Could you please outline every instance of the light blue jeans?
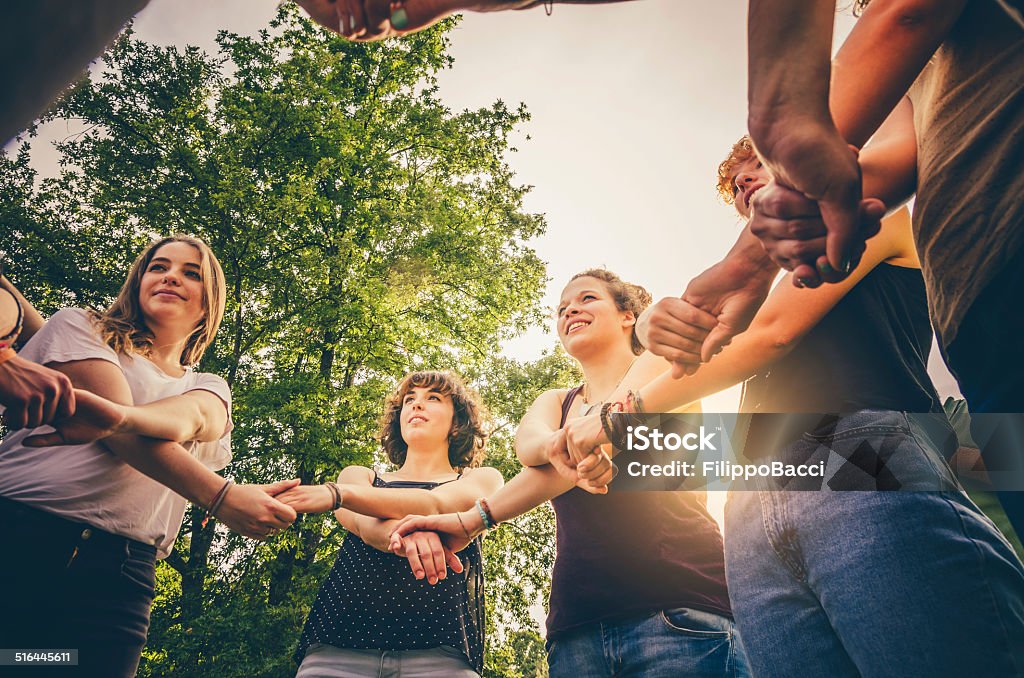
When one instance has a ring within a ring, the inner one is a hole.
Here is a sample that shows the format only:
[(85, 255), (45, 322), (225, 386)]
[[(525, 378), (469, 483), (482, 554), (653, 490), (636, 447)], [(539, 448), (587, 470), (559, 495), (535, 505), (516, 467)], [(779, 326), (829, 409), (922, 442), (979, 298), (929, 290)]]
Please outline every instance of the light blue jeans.
[[(830, 491), (829, 487), (816, 491), (774, 491), (762, 480), (758, 489), (731, 492), (726, 508), (725, 543), (727, 577), (733, 609), (754, 676), (929, 676), (1016, 676), (1024, 674), (1024, 567), (1000, 532), (958, 487), (950, 470), (927, 436), (901, 412), (863, 411), (844, 417), (827, 438), (806, 437), (785, 450), (787, 458), (821, 458), (821, 445), (828, 448), (830, 474), (841, 472), (843, 458), (855, 460), (859, 468), (883, 469), (889, 479), (899, 478), (899, 491)], [(948, 487), (943, 491), (906, 488)]]
[(340, 648), (325, 644), (314, 644), (308, 649), (295, 678), (435, 678), (442, 675), (448, 678), (478, 678), (479, 674), (474, 671), (463, 654), (453, 647), (445, 646), (422, 650), (407, 650), (399, 651)]
[(742, 649), (733, 622), (726, 617), (690, 608), (674, 608), (645, 616), (592, 624), (561, 634), (547, 643), (550, 678), (596, 678), (602, 676), (658, 678), (699, 678), (748, 677)]

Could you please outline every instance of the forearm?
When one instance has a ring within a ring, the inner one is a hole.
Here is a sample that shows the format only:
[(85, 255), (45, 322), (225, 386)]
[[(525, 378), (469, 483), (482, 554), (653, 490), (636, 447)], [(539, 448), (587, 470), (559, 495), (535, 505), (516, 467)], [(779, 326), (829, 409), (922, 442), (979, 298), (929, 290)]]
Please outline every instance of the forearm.
[(486, 499), (496, 521), (503, 522), (515, 518), (568, 491), (575, 486), (573, 482), (565, 479), (550, 465), (525, 468), (499, 490)]
[(454, 505), (445, 501), (445, 497), (425, 489), (381, 488), (377, 487), (338, 483), (342, 496), (342, 505), (349, 510), (370, 517), (382, 519), (399, 519), (411, 514), (422, 515), (432, 515), (463, 510), (467, 505)]
[(962, 13), (966, 0), (888, 0), (872, 2), (865, 11), (834, 59), (831, 76), (830, 109), (840, 134), (850, 143), (862, 147), (907, 91)]
[(769, 166), (775, 168), (776, 144), (787, 137), (793, 129), (805, 124), (832, 125), (827, 104), (835, 3), (825, 0), (750, 0), (748, 22), (748, 57), (749, 87), (748, 128), (755, 145)]
[(356, 535), (363, 541), (377, 550), (389, 552), (390, 538), (392, 532), (399, 520), (391, 519), (384, 520), (367, 516), (343, 508), (333, 512), (336, 518), (342, 526), (351, 533)]
[(199, 506), (208, 507), (224, 483), (224, 479), (206, 467), (178, 443), (130, 435), (115, 435), (105, 439), (102, 444), (117, 457), (140, 472), (165, 486)]
[[(217, 440), (224, 435), (225, 420), (223, 416), (211, 416), (204, 410), (202, 402), (186, 394), (127, 408), (125, 422), (122, 428), (125, 432), (155, 438), (180, 442), (193, 440), (204, 441), (212, 441)], [(213, 406), (224, 408), (219, 402)]]
[(640, 391), (644, 410), (648, 412), (668, 412), (721, 391), (744, 381), (780, 359), (790, 351), (795, 342), (770, 326), (757, 326), (757, 320), (745, 333), (739, 335), (718, 355), (693, 375), (676, 380), (667, 374), (657, 379)]
[(520, 426), (516, 433), (515, 444), (515, 451), (518, 459), (524, 467), (534, 467), (549, 464), (547, 453), (548, 444), (554, 431), (539, 427), (528, 427)]

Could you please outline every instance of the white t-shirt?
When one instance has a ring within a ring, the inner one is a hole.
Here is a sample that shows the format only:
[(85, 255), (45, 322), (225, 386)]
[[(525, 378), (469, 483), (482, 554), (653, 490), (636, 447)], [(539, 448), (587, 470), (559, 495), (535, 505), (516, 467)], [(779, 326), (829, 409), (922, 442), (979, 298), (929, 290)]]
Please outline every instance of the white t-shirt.
[[(156, 546), (159, 559), (168, 556), (182, 522), (187, 501), (163, 485), (130, 467), (99, 444), (31, 448), (21, 445), (22, 440), (36, 431), (45, 432), (51, 428), (14, 431), (0, 443), (0, 495), (76, 522), (83, 522), (103, 530)], [(225, 380), (216, 375), (197, 373), (189, 369), (180, 377), (169, 376), (144, 357), (116, 353), (98, 337), (86, 311), (79, 309), (63, 309), (54, 315), (19, 353), (21, 357), (40, 364), (91, 359), (106, 360), (120, 367), (130, 388), (134, 404), (144, 404), (196, 390), (209, 390), (225, 402), (229, 415), (224, 437), (212, 442), (185, 442), (181, 444), (211, 470), (223, 469), (231, 459), (230, 442), (230, 390)]]

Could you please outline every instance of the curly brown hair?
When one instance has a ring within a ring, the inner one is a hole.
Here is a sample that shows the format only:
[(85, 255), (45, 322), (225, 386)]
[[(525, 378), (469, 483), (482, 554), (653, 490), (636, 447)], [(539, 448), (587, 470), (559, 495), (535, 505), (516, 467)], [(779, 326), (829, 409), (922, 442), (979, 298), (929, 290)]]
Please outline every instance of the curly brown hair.
[(727, 204), (734, 204), (737, 191), (735, 184), (736, 167), (757, 155), (749, 135), (745, 134), (733, 145), (727, 157), (719, 164), (717, 172), (717, 182), (716, 189), (721, 199)]
[(386, 402), (378, 436), (383, 449), (391, 463), (400, 466), (405, 463), (408, 446), (401, 433), (401, 412), (406, 395), (414, 388), (425, 388), (450, 397), (454, 408), (452, 426), (449, 436), (448, 459), (453, 468), (460, 469), (476, 467), (482, 463), (486, 442), (488, 435), (484, 427), (486, 412), (476, 392), (466, 386), (461, 377), (450, 371), (417, 371), (406, 375)]
[[(632, 312), (637, 319), (643, 311), (652, 303), (652, 295), (642, 286), (624, 281), (616, 274), (606, 269), (594, 268), (578, 273), (571, 278), (569, 282), (582, 277), (591, 277), (602, 281), (607, 288), (618, 310)], [(634, 354), (638, 355), (644, 352), (645, 348), (638, 338), (634, 326), (631, 338), (631, 347)]]

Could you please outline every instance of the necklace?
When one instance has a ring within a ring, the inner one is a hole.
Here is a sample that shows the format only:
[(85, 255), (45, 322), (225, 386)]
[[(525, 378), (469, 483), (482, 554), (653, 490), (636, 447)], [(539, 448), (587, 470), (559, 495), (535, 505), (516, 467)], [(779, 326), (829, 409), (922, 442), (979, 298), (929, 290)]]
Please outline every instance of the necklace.
[[(589, 403), (589, 384), (584, 382), (581, 405), (581, 416), (588, 416), (598, 408), (604, 404), (604, 400)], [(615, 385), (611, 390), (611, 394), (615, 392), (631, 369), (636, 361), (637, 357), (634, 357)]]

